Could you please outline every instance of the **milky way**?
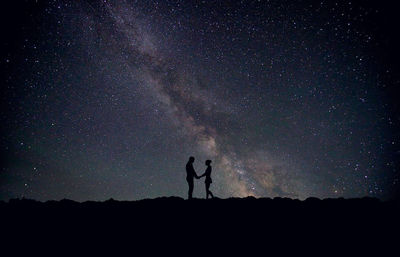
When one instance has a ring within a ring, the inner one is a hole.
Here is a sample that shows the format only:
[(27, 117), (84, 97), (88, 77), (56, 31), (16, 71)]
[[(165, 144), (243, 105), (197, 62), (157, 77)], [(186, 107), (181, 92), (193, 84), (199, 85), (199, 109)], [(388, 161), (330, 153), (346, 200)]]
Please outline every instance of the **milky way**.
[[(213, 159), (212, 190), (218, 197), (287, 197), (303, 199), (309, 197), (354, 197), (371, 196), (385, 198), (393, 196), (397, 183), (398, 136), (395, 132), (399, 117), (389, 91), (399, 83), (395, 65), (387, 59), (382, 38), (387, 35), (380, 30), (383, 9), (379, 6), (359, 5), (349, 2), (320, 2), (295, 3), (283, 1), (238, 1), (214, 3), (187, 1), (62, 1), (26, 3), (20, 15), (26, 17), (14, 24), (9, 38), (3, 45), (2, 64), (6, 88), (3, 95), (3, 115), (1, 188), (0, 199), (24, 197), (42, 200), (68, 198), (76, 200), (137, 199), (174, 195), (186, 197), (185, 166), (189, 156), (196, 156), (194, 166), (198, 175), (204, 172), (206, 159)], [(204, 180), (195, 184), (195, 197), (204, 197)]]

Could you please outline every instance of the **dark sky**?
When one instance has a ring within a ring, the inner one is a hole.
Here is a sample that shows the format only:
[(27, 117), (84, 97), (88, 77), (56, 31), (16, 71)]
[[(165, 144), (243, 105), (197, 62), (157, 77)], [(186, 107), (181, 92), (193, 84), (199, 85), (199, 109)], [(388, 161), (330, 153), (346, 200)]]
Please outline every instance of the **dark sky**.
[[(43, 200), (67, 198), (80, 201), (114, 199), (131, 200), (173, 195), (186, 197), (185, 165), (189, 156), (196, 156), (194, 166), (198, 174), (204, 173), (206, 159), (213, 160), (213, 194), (220, 197), (243, 196), (304, 198), (311, 197), (357, 197), (370, 196), (386, 199), (397, 196), (398, 188), (400, 147), (398, 89), (400, 82), (397, 6), (379, 5), (376, 1), (78, 1), (5, 1), (1, 10), (1, 149), (0, 200), (21, 197)], [(203, 179), (195, 183), (195, 197), (205, 197)]]

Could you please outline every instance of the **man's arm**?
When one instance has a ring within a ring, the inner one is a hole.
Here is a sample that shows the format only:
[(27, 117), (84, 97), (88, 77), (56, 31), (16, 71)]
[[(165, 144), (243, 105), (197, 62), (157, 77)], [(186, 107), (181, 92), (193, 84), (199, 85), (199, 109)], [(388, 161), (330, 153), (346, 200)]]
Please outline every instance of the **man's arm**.
[(196, 173), (193, 167), (193, 174), (196, 179), (199, 179), (200, 178)]
[(196, 179), (202, 178), (199, 176), (194, 172), (194, 175)]

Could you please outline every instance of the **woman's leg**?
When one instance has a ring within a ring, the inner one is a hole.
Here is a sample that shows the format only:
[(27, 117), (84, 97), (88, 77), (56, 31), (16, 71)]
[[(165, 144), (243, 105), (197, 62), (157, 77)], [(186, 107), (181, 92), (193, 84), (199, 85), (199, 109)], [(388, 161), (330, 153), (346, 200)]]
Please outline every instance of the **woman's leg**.
[(214, 197), (211, 191), (209, 190), (210, 186), (211, 183), (206, 183), (206, 199), (208, 199), (208, 195), (209, 195), (213, 198)]

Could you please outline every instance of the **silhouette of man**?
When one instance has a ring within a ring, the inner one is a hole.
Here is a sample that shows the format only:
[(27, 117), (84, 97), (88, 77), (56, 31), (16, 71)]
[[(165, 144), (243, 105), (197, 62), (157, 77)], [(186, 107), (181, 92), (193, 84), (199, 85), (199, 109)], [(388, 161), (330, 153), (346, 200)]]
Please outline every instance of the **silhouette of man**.
[(192, 195), (194, 187), (194, 178), (199, 179), (199, 177), (196, 173), (193, 167), (193, 163), (195, 159), (192, 155), (189, 159), (189, 160), (186, 165), (186, 174), (187, 172), (186, 180), (188, 183), (189, 188), (188, 193), (188, 199), (192, 199)]

